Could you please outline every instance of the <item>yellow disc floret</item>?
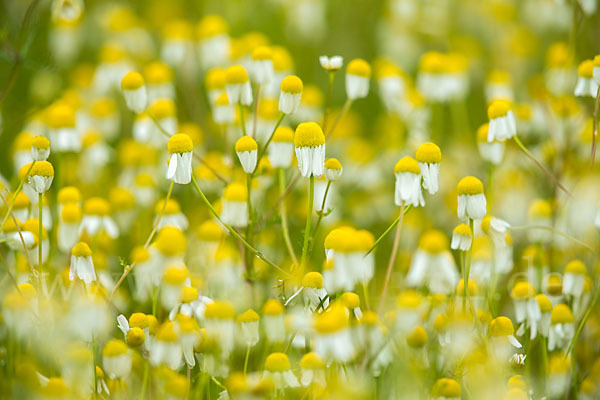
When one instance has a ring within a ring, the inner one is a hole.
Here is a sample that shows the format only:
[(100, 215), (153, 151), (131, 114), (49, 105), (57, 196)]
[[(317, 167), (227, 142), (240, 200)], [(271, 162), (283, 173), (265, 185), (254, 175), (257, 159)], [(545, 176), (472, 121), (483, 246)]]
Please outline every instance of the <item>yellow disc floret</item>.
[(418, 325), (411, 330), (406, 336), (407, 344), (411, 347), (416, 348), (420, 348), (426, 345), (428, 337), (426, 330), (422, 326)]
[(273, 142), (278, 142), (293, 143), (294, 139), (294, 131), (290, 128), (285, 126), (281, 126), (276, 129), (272, 139)]
[(434, 254), (438, 254), (448, 249), (448, 240), (445, 234), (438, 230), (429, 230), (420, 237), (419, 243), (419, 248), (429, 253)]
[(340, 162), (335, 158), (330, 158), (325, 161), (324, 166), (326, 169), (335, 170), (341, 170), (342, 168), (342, 166)]
[(233, 306), (230, 302), (224, 301), (216, 301), (207, 305), (205, 311), (205, 318), (214, 319), (233, 319), (235, 316), (235, 311)]
[(463, 177), (459, 182), (457, 186), (457, 190), (459, 195), (470, 195), (483, 194), (484, 190), (482, 182), (478, 179), (472, 176)]
[(531, 298), (536, 295), (536, 291), (534, 287), (529, 282), (523, 281), (515, 284), (511, 292), (511, 297), (516, 300), (523, 300)]
[(579, 76), (583, 78), (587, 78), (589, 79), (593, 77), (593, 73), (594, 63), (592, 60), (583, 60), (579, 65), (577, 71)]
[(566, 324), (574, 322), (574, 317), (570, 309), (567, 305), (563, 304), (559, 304), (554, 306), (552, 310), (551, 319), (551, 325), (558, 324)]
[(228, 185), (225, 189), (223, 197), (225, 201), (238, 202), (247, 202), (247, 187), (242, 184), (234, 182)]
[(416, 174), (420, 174), (421, 170), (419, 165), (416, 160), (409, 156), (405, 156), (396, 163), (394, 167), (394, 173), (404, 173), (406, 172)]
[(302, 280), (302, 286), (305, 287), (310, 288), (319, 289), (323, 288), (323, 276), (318, 272), (316, 272), (312, 271), (305, 274)]
[(124, 90), (136, 90), (140, 88), (144, 85), (144, 80), (141, 74), (134, 71), (130, 71), (124, 76), (121, 81), (121, 88)]
[(104, 357), (114, 357), (125, 354), (128, 350), (127, 345), (121, 340), (113, 339), (108, 342), (104, 347), (102, 353)]
[(187, 153), (193, 151), (193, 143), (191, 139), (187, 134), (183, 133), (179, 133), (172, 136), (171, 137), (168, 142), (168, 150), (170, 154), (181, 153)]
[(466, 224), (460, 224), (454, 228), (453, 233), (460, 235), (467, 236), (472, 236), (473, 234), (471, 228)]
[(289, 370), (291, 365), (288, 357), (285, 353), (277, 352), (276, 353), (272, 353), (267, 356), (265, 363), (265, 370), (272, 372), (281, 372)]
[(33, 139), (32, 143), (32, 147), (33, 147), (37, 149), (49, 149), (50, 147), (50, 141), (44, 136), (37, 136)]
[(235, 151), (238, 152), (247, 152), (256, 151), (258, 148), (257, 142), (250, 136), (243, 136), (235, 142)]
[(579, 260), (573, 260), (567, 264), (564, 271), (566, 273), (587, 275), (587, 270), (584, 263)]
[(504, 316), (499, 316), (491, 321), (490, 326), (490, 336), (506, 336), (514, 334), (514, 328), (511, 320)]
[(511, 108), (510, 104), (505, 100), (498, 99), (492, 102), (488, 108), (488, 117), (490, 120), (505, 116), (507, 115)]
[(249, 81), (247, 70), (243, 66), (239, 65), (233, 65), (226, 69), (225, 74), (225, 78), (226, 84), (243, 84)]
[(99, 197), (93, 197), (84, 202), (84, 214), (91, 215), (106, 216), (110, 214), (110, 207), (109, 202)]
[(289, 75), (284, 78), (281, 82), (280, 86), (280, 90), (285, 93), (298, 94), (302, 92), (303, 88), (303, 82), (298, 76), (294, 75)]
[(355, 60), (350, 61), (346, 69), (347, 74), (349, 74), (367, 78), (370, 78), (371, 74), (371, 67), (368, 62), (363, 59), (353, 59)]
[(54, 169), (51, 163), (47, 161), (36, 161), (31, 168), (30, 175), (31, 176), (54, 177)]
[(88, 244), (84, 242), (78, 242), (72, 249), (72, 255), (76, 257), (90, 257), (92, 254), (91, 250)]
[(259, 315), (252, 309), (248, 309), (237, 317), (237, 321), (240, 323), (258, 322), (260, 319)]
[(315, 147), (320, 146), (325, 144), (325, 137), (321, 128), (317, 123), (313, 122), (305, 122), (299, 124), (296, 129), (294, 139), (294, 145), (296, 148), (311, 147)]
[(322, 369), (325, 367), (325, 364), (321, 357), (316, 353), (312, 352), (308, 352), (302, 357), (300, 361), (300, 367), (303, 369), (313, 370)]
[(440, 148), (435, 144), (430, 142), (426, 142), (418, 147), (415, 157), (418, 162), (432, 164), (436, 163), (440, 163), (442, 156)]
[(138, 327), (134, 327), (127, 331), (126, 338), (127, 344), (133, 347), (137, 347), (144, 343), (145, 339), (145, 335), (144, 331), (140, 328)]
[(278, 300), (274, 299), (269, 299), (264, 305), (262, 311), (264, 315), (269, 316), (278, 316), (283, 314), (284, 312), (284, 308), (282, 304)]

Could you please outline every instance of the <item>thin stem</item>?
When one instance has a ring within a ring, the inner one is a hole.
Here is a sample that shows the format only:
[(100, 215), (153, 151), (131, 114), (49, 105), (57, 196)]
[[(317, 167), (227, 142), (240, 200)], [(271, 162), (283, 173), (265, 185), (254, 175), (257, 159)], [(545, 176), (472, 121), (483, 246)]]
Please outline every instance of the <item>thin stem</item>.
[(253, 121), (252, 138), (255, 138), (256, 136), (257, 125), (258, 111), (261, 93), (262, 88), (260, 84), (258, 84), (257, 91), (257, 96), (256, 94), (254, 113), (253, 117)]
[(487, 197), (486, 195), (488, 205), (488, 209), (490, 213), (493, 212), (494, 195), (493, 184), (494, 168), (494, 164), (490, 162), (489, 161), (488, 170), (488, 181), (486, 186), (488, 190), (488, 192)]
[[(466, 262), (464, 270), (464, 295), (466, 300), (470, 302), (470, 294), (468, 289), (468, 285), (470, 273), (472, 259), (473, 247), (472, 243), (469, 249), (468, 249)], [(469, 218), (470, 231), (473, 232), (474, 223), (473, 219)], [(475, 314), (473, 318), (478, 318)]]
[[(153, 228), (148, 237), (144, 245), (144, 248), (147, 248), (150, 244), (156, 233), (160, 224), (161, 220), (172, 193), (174, 186), (174, 181), (171, 181), (166, 197), (163, 203), (160, 211), (154, 224)], [(114, 295), (126, 277), (133, 268), (136, 263), (133, 263), (127, 267), (126, 267), (124, 271), (111, 293), (109, 298), (109, 302), (111, 301)]]
[(43, 270), (42, 246), (43, 236), (43, 225), (42, 221), (43, 215), (43, 206), (42, 202), (43, 198), (43, 194), (39, 192), (38, 197), (38, 267), (41, 274)]
[(532, 229), (540, 229), (547, 230), (572, 241), (580, 245), (588, 250), (592, 253), (597, 256), (597, 253), (591, 246), (584, 242), (568, 234), (558, 230), (550, 226), (540, 225), (526, 225), (524, 226), (511, 226), (510, 228), (511, 230)]
[[(365, 253), (365, 257), (369, 255), (379, 244), (387, 235), (398, 224), (401, 218), (400, 214), (392, 223), (380, 236), (375, 242), (371, 248)], [(406, 206), (404, 211), (404, 215), (406, 215), (412, 207), (412, 205), (407, 205), (409, 206)]]
[(317, 232), (324, 215), (325, 211), (325, 205), (328, 193), (332, 182), (328, 181), (322, 202), (320, 211), (318, 214), (318, 218), (316, 223), (315, 225), (314, 232), (315, 236)]
[(400, 210), (394, 241), (390, 258), (387, 269), (381, 296), (379, 303), (378, 310), (378, 314), (381, 315), (385, 301), (388, 285), (391, 277), (391, 273), (395, 262), (399, 246), (402, 227), (403, 218), (405, 213), (405, 205), (401, 204)]
[(240, 123), (243, 135), (243, 136), (247, 136), (246, 129), (244, 115), (244, 111), (241, 102), (239, 102), (238, 105), (240, 116)]
[(598, 111), (600, 100), (600, 85), (595, 98), (594, 105), (593, 119), (592, 138), (591, 161), (590, 169), (593, 171), (594, 164), (595, 160), (596, 146), (597, 126), (598, 122)]
[(271, 217), (272, 215), (277, 209), (284, 199), (292, 190), (296, 184), (302, 176), (300, 172), (297, 172), (296, 176), (293, 179), (282, 194), (279, 197), (275, 203), (274, 207), (271, 209), (257, 226), (257, 230), (261, 230)]
[(251, 347), (250, 345), (247, 345), (247, 348), (245, 356), (243, 373), (244, 375), (245, 377), (246, 375), (249, 358)]
[(273, 138), (275, 132), (282, 122), (286, 115), (282, 113), (275, 126), (272, 132), (267, 141), (258, 154), (257, 159), (257, 163), (255, 169), (255, 171), (253, 171), (253, 175), (256, 171), (260, 162)]
[(348, 111), (350, 108), (352, 104), (352, 99), (348, 98), (344, 104), (344, 105), (331, 127), (331, 129), (327, 130), (325, 135), (326, 139), (332, 134), (334, 133), (335, 129), (343, 117)]
[(144, 373), (143, 377), (142, 386), (139, 399), (142, 400), (145, 398), (145, 393), (148, 381), (149, 369), (149, 363), (146, 359), (144, 367)]
[(513, 137), (514, 141), (522, 152), (541, 169), (543, 173), (549, 177), (555, 184), (569, 196), (572, 197), (572, 195), (569, 190), (564, 187), (555, 176), (540, 163), (533, 155), (523, 144), (516, 135)]
[(301, 259), (301, 268), (305, 267), (308, 250), (308, 245), (311, 229), (312, 216), (314, 197), (314, 175), (311, 174), (309, 181), (309, 190), (308, 205), (306, 225), (304, 234), (304, 238), (302, 254)]
[[(252, 178), (252, 174), (246, 174), (247, 186), (247, 199), (248, 219), (248, 223), (246, 227), (245, 239), (252, 245), (252, 236), (253, 214), (251, 198)], [(248, 280), (251, 282), (252, 273), (253, 267), (252, 257), (248, 251), (246, 251), (244, 259), (245, 259), (246, 272)]]
[(323, 119), (322, 127), (325, 131), (327, 129), (327, 125), (330, 108), (332, 94), (332, 90), (334, 81), (335, 71), (329, 71), (328, 74), (328, 85), (326, 101), (324, 114)]
[(569, 356), (574, 347), (576, 342), (592, 312), (600, 296), (600, 290), (597, 282), (596, 288), (596, 292), (592, 301), (588, 307), (585, 314), (578, 327), (573, 337), (565, 354), (565, 359)]
[(370, 311), (371, 310), (370, 306), (368, 286), (368, 283), (363, 281), (362, 283), (363, 295), (366, 309)]
[[(291, 258), (294, 265), (298, 266), (298, 261), (296, 256), (290, 239), (285, 201), (282, 201), (280, 205), (281, 222), (282, 226), (283, 238)], [(278, 172), (279, 174), (279, 190), (282, 195), (284, 191), (285, 181), (285, 172), (284, 168), (279, 168)]]
[(0, 232), (2, 232), (9, 217), (10, 217), (16, 198), (21, 191), (24, 184), (25, 180), (27, 180), (32, 169), (36, 161), (33, 161), (30, 166), (25, 175), (20, 181), (18, 186), (16, 190), (12, 196), (11, 195), (11, 200), (10, 204), (7, 203), (8, 210), (0, 226)]
[(192, 183), (195, 188), (205, 204), (216, 219), (239, 241), (249, 250), (259, 258), (269, 265), (273, 267), (287, 276), (291, 276), (291, 275), (269, 259), (261, 252), (256, 249), (251, 245), (233, 229), (230, 225), (223, 222), (223, 221), (210, 202), (206, 197), (201, 189), (198, 184), (194, 176), (192, 174)]

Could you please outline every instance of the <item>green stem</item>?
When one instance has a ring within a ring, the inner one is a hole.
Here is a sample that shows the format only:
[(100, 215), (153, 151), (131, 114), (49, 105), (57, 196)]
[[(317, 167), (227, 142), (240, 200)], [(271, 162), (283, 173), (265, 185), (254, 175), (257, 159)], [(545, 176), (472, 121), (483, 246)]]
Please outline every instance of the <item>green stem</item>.
[(575, 345), (579, 336), (581, 333), (595, 306), (600, 296), (600, 288), (598, 288), (598, 281), (596, 287), (596, 292), (594, 296), (592, 301), (588, 307), (585, 314), (578, 327), (573, 338), (570, 343), (566, 353), (565, 354), (565, 358), (569, 356)]
[(253, 121), (252, 138), (256, 138), (257, 122), (258, 111), (261, 94), (261, 88), (262, 88), (260, 84), (258, 84), (257, 93), (255, 101), (255, 106), (254, 110)]
[(325, 211), (325, 205), (328, 193), (332, 182), (328, 180), (321, 207), (318, 217), (314, 230), (314, 234), (316, 234), (320, 225), (321, 221), (323, 218)]
[(593, 171), (595, 159), (596, 147), (597, 126), (598, 122), (598, 111), (600, 100), (600, 87), (599, 87), (596, 94), (594, 103), (593, 122), (592, 135), (592, 139), (591, 160), (590, 171)]
[(391, 277), (391, 273), (395, 262), (399, 246), (402, 227), (403, 218), (405, 213), (405, 205), (401, 204), (400, 211), (393, 245), (392, 250), (388, 264), (381, 296), (379, 303), (378, 310), (378, 314), (381, 315), (385, 301), (388, 285)]
[(240, 123), (243, 135), (245, 136), (247, 135), (246, 130), (244, 115), (244, 111), (241, 102), (238, 103), (238, 104), (240, 116)]
[(291, 275), (269, 259), (251, 245), (241, 236), (229, 225), (223, 222), (221, 218), (203, 192), (199, 186), (194, 176), (192, 174), (192, 183), (195, 188), (205, 204), (216, 219), (239, 241), (249, 250), (259, 258), (269, 265), (286, 275), (291, 277)]
[(43, 225), (42, 221), (43, 217), (43, 194), (39, 192), (38, 197), (38, 220), (39, 218), (38, 225), (38, 265), (40, 276), (43, 272), (43, 260), (42, 255), (43, 249), (42, 251), (43, 233)]
[[(470, 302), (470, 295), (468, 289), (468, 285), (470, 273), (472, 259), (473, 247), (472, 243), (467, 253), (467, 257), (466, 262), (464, 274), (464, 295), (466, 300)], [(474, 223), (473, 219), (469, 218), (470, 231), (473, 232)], [(473, 318), (478, 318), (475, 314)]]
[(245, 377), (246, 375), (249, 358), (251, 347), (250, 345), (247, 345), (247, 348), (245, 356), (244, 366), (243, 373)]
[(142, 400), (145, 398), (145, 394), (148, 381), (149, 369), (149, 363), (146, 359), (144, 367), (144, 373), (143, 377), (142, 386), (139, 399)]
[(326, 101), (324, 114), (323, 117), (322, 129), (326, 131), (327, 129), (328, 116), (329, 114), (332, 94), (332, 90), (334, 81), (335, 71), (329, 71), (328, 74), (328, 85)]
[(522, 152), (541, 169), (543, 173), (549, 177), (555, 184), (569, 196), (572, 197), (572, 195), (569, 190), (564, 187), (555, 176), (538, 161), (533, 155), (523, 144), (516, 135), (512, 138)]
[(308, 205), (306, 225), (304, 234), (304, 238), (302, 254), (301, 259), (301, 268), (305, 267), (308, 250), (308, 244), (311, 231), (312, 213), (313, 209), (314, 195), (314, 175), (311, 174), (309, 181), (309, 190)]
[[(247, 197), (248, 219), (248, 223), (246, 227), (245, 238), (248, 242), (248, 243), (252, 244), (252, 238), (253, 214), (251, 198), (252, 178), (252, 174), (246, 174), (247, 188)], [(244, 259), (245, 259), (246, 270), (247, 278), (251, 281), (252, 277), (253, 265), (252, 258), (250, 252), (246, 251)]]
[(2, 232), (4, 228), (7, 221), (11, 214), (16, 198), (21, 191), (24, 184), (25, 180), (27, 180), (32, 169), (36, 161), (33, 161), (30, 166), (22, 180), (20, 180), (19, 184), (16, 190), (11, 198), (11, 201), (9, 205), (8, 203), (8, 209), (6, 215), (5, 215), (1, 225), (0, 226), (0, 232)]
[(489, 213), (493, 213), (493, 205), (494, 195), (493, 186), (494, 164), (490, 162), (489, 161), (488, 172), (488, 181), (486, 186), (488, 190), (487, 200)]
[[(283, 237), (287, 248), (294, 265), (298, 266), (298, 261), (293, 248), (290, 237), (289, 232), (287, 217), (285, 202), (285, 200), (281, 202), (280, 207), (281, 220)], [(278, 172), (279, 174), (279, 190), (281, 195), (285, 190), (285, 172), (284, 168), (279, 168)]]
[[(393, 230), (395, 226), (400, 222), (401, 216), (399, 215), (392, 223), (380, 236), (375, 242), (371, 248), (365, 253), (365, 257), (371, 253), (387, 235), (387, 234)], [(409, 205), (405, 207), (404, 215), (406, 215), (412, 207), (412, 205)]]
[(256, 167), (254, 172), (253, 170), (253, 174), (256, 173), (259, 164), (274, 136), (275, 132), (285, 117), (286, 114), (282, 113), (273, 130), (267, 141), (258, 154)]
[(329, 130), (326, 131), (325, 137), (327, 138), (334, 133), (335, 129), (345, 114), (347, 113), (351, 106), (353, 101), (352, 100), (348, 98), (344, 104), (343, 108), (342, 109)]

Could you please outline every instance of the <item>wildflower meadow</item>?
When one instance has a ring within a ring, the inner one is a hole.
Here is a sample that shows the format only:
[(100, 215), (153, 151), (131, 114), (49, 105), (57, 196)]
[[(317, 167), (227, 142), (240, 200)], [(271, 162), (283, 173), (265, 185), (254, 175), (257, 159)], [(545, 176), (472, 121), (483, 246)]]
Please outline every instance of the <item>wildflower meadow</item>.
[(498, 400), (600, 399), (600, 162), (598, 128), (600, 97), (600, 11), (597, 0), (4, 0), (0, 2), (0, 399), (233, 400), (285, 399)]

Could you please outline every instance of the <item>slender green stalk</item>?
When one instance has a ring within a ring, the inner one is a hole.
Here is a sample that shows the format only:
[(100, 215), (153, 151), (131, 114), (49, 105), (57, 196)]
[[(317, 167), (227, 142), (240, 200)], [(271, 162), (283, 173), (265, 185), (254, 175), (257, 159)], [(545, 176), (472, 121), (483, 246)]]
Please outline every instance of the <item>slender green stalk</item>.
[(258, 154), (257, 159), (257, 163), (255, 169), (255, 171), (253, 171), (253, 175), (256, 171), (260, 162), (273, 138), (275, 132), (285, 117), (286, 114), (281, 113), (281, 115), (276, 124), (272, 132), (267, 141)]
[(327, 125), (330, 108), (332, 94), (332, 90), (334, 81), (335, 71), (329, 71), (328, 74), (328, 85), (326, 101), (325, 105), (325, 109), (323, 117), (322, 129), (327, 131)]
[(335, 129), (343, 117), (348, 111), (350, 108), (352, 104), (353, 100), (348, 98), (344, 104), (343, 108), (342, 109), (329, 130), (327, 130), (325, 135), (326, 139), (331, 135), (334, 133)]
[(244, 115), (244, 111), (241, 102), (239, 102), (238, 105), (240, 116), (240, 123), (243, 135), (245, 136), (247, 135), (246, 130)]
[(250, 345), (247, 345), (247, 348), (245, 356), (243, 373), (244, 375), (245, 377), (246, 375), (249, 358), (251, 347)]
[(512, 138), (522, 152), (541, 169), (543, 173), (549, 177), (555, 184), (569, 196), (572, 197), (572, 195), (568, 189), (562, 185), (558, 179), (535, 158), (531, 152), (527, 149), (516, 135)]
[(221, 218), (203, 192), (199, 186), (194, 176), (192, 174), (192, 183), (195, 188), (205, 204), (216, 219), (239, 241), (249, 250), (259, 258), (269, 265), (286, 275), (291, 277), (291, 275), (269, 259), (261, 252), (256, 249), (251, 245), (241, 236), (228, 224), (224, 223)]
[(325, 211), (325, 206), (328, 193), (332, 182), (328, 180), (326, 187), (326, 188), (322, 202), (321, 207), (316, 224), (315, 223), (314, 234), (316, 235), (322, 219), (323, 219)]
[(311, 228), (312, 216), (314, 197), (314, 175), (311, 174), (309, 181), (309, 191), (308, 204), (306, 225), (304, 234), (304, 238), (302, 254), (301, 259), (301, 268), (304, 268), (306, 264), (306, 258), (308, 254), (308, 248), (309, 238), (311, 234)]
[[(144, 245), (144, 249), (148, 247), (153, 239), (157, 231), (168, 202), (169, 202), (174, 186), (174, 181), (171, 181), (166, 197), (163, 203), (160, 211), (154, 224), (153, 228), (148, 237)], [(112, 291), (109, 297), (109, 302), (111, 301), (114, 295), (126, 277), (133, 268), (135, 264), (134, 262), (125, 268), (123, 273), (115, 286)]]
[(152, 315), (156, 317), (157, 315), (158, 300), (159, 294), (159, 286), (154, 287), (154, 291), (152, 299)]
[[(252, 236), (253, 216), (253, 212), (251, 198), (252, 178), (252, 174), (246, 174), (247, 188), (247, 199), (248, 219), (248, 223), (246, 227), (245, 238), (248, 243), (252, 245)], [(251, 281), (252, 274), (253, 268), (253, 261), (250, 252), (246, 251), (244, 256), (246, 268), (246, 273), (249, 280)]]
[[(468, 290), (468, 285), (470, 273), (472, 259), (473, 247), (472, 243), (469, 249), (468, 249), (466, 262), (464, 270), (464, 295), (466, 300), (470, 302), (470, 294)], [(473, 232), (473, 227), (474, 223), (473, 219), (469, 218), (470, 231)], [(474, 315), (475, 319), (478, 316)]]
[(253, 119), (252, 139), (256, 137), (258, 111), (260, 100), (261, 94), (261, 90), (262, 88), (260, 84), (258, 84), (256, 98), (254, 102), (255, 104)]
[(42, 221), (43, 217), (43, 194), (39, 192), (38, 199), (38, 263), (39, 273), (42, 274), (43, 270), (43, 260), (42, 256), (43, 248), (42, 244), (43, 240), (43, 225)]
[(146, 359), (144, 366), (144, 371), (142, 383), (142, 386), (139, 399), (142, 400), (146, 397), (145, 396), (146, 388), (148, 383), (149, 367), (149, 363)]
[[(285, 201), (281, 201), (280, 208), (281, 219), (283, 238), (291, 258), (294, 265), (298, 266), (298, 260), (295, 254), (290, 237), (288, 225), (286, 208)], [(278, 172), (279, 176), (279, 190), (281, 194), (285, 191), (285, 172), (284, 168), (279, 168)]]
[[(465, 252), (461, 251), (460, 254), (460, 258), (459, 256), (460, 263), (461, 273), (463, 277), (463, 284), (465, 281), (466, 271), (465, 266), (466, 268), (465, 256)], [(467, 290), (468, 285), (464, 285), (464, 289), (462, 303), (462, 308), (463, 312), (466, 312), (466, 308)]]
[[(387, 235), (398, 224), (401, 218), (400, 214), (392, 223), (380, 236), (375, 242), (371, 248), (365, 253), (365, 257), (371, 253)], [(412, 207), (412, 205), (408, 205), (405, 209), (404, 214), (405, 216), (408, 212)]]
[(488, 190), (487, 196), (486, 196), (488, 207), (489, 212), (493, 214), (494, 196), (493, 180), (494, 172), (494, 164), (490, 162), (489, 161), (488, 172), (488, 181), (486, 187)]
[(594, 103), (593, 122), (592, 135), (592, 139), (591, 160), (590, 171), (593, 171), (595, 159), (596, 147), (597, 126), (598, 122), (598, 111), (600, 100), (600, 87), (599, 87), (596, 94)]
[(380, 299), (377, 313), (381, 315), (385, 301), (387, 290), (391, 276), (391, 274), (396, 258), (399, 246), (402, 227), (403, 218), (405, 213), (405, 205), (403, 204), (400, 208), (399, 218), (398, 221), (394, 241), (390, 258), (388, 264), (382, 292)]
[(31, 171), (36, 161), (33, 161), (30, 166), (25, 175), (20, 181), (18, 186), (11, 198), (10, 204), (7, 204), (8, 209), (6, 214), (4, 217), (0, 226), (0, 232), (2, 232), (8, 219), (11, 215), (12, 211), (16, 198), (21, 191), (23, 186), (25, 182), (28, 178)]
[(582, 331), (594, 308), (600, 296), (600, 289), (597, 281), (596, 288), (596, 292), (590, 304), (587, 309), (585, 314), (578, 327), (571, 341), (565, 354), (565, 358), (569, 356), (575, 345)]

